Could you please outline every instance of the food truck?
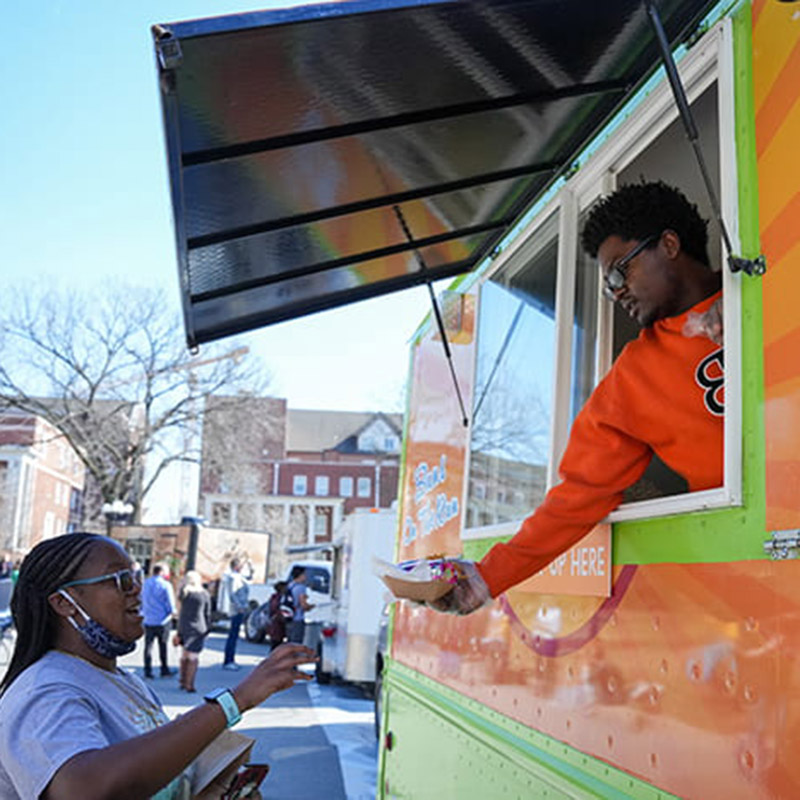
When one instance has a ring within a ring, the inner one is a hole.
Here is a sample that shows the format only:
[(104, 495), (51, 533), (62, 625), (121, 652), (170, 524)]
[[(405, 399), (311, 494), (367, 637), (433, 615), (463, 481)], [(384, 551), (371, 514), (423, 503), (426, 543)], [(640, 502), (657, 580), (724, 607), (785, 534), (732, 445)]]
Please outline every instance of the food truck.
[(191, 346), (248, 328), (459, 274), (412, 340), (396, 560), (418, 559), (440, 554), (478, 559), (496, 542), (512, 535), (554, 482), (574, 416), (635, 330), (602, 295), (599, 271), (579, 250), (581, 224), (598, 198), (631, 181), (663, 180), (681, 189), (710, 221), (711, 260), (724, 278), (724, 367), (705, 375), (713, 400), (724, 407), (724, 481), (721, 487), (695, 493), (657, 462), (608, 519), (545, 569), (470, 616), (459, 618), (409, 604), (395, 605), (384, 666), (378, 796), (389, 798), (792, 798), (800, 795), (800, 675), (794, 671), (800, 642), (800, 568), (796, 563), (800, 522), (800, 224), (800, 3), (765, 0), (716, 3), (697, 0), (503, 0), (480, 2), (342, 2), (154, 27), (154, 38), (162, 97), (187, 338)]

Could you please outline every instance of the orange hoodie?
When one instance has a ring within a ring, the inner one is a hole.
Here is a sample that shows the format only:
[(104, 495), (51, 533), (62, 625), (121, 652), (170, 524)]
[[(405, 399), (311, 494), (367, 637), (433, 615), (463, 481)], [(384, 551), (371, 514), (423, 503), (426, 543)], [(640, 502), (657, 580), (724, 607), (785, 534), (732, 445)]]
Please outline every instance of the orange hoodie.
[(723, 485), (723, 349), (704, 336), (688, 337), (682, 331), (690, 313), (703, 313), (722, 295), (718, 292), (681, 315), (657, 321), (626, 346), (576, 418), (560, 467), (561, 482), (552, 488), (536, 511), (523, 522), (519, 532), (508, 542), (495, 545), (477, 566), (493, 597), (534, 574), (586, 535), (596, 524), (621, 503), (624, 490), (640, 478), (655, 453), (676, 472), (686, 478), (691, 492)]

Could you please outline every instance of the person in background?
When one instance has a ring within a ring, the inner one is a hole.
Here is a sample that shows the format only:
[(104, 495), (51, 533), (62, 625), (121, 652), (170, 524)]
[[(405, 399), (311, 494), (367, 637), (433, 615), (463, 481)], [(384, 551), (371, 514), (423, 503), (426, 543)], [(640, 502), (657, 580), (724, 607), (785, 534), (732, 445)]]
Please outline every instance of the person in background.
[(13, 564), (8, 554), (4, 554), (0, 562), (0, 579), (10, 578), (13, 568)]
[(168, 647), (170, 624), (176, 613), (174, 593), (171, 583), (166, 579), (168, 573), (165, 565), (158, 563), (152, 567), (152, 575), (145, 581), (142, 593), (142, 610), (144, 617), (145, 638), (144, 649), (144, 677), (150, 679), (154, 677), (152, 669), (152, 645), (155, 639), (158, 643), (159, 655), (161, 668), (160, 673), (163, 678), (176, 674), (168, 667)]
[(171, 800), (188, 796), (187, 772), (193, 759), (228, 727), (271, 695), (310, 677), (296, 668), (317, 659), (309, 649), (287, 644), (273, 652), (232, 689), (217, 689), (205, 696), (207, 701), (170, 722), (154, 692), (137, 675), (117, 668), (117, 658), (132, 651), (143, 634), (141, 607), (141, 573), (133, 571), (131, 560), (119, 544), (104, 536), (73, 532), (38, 543), (23, 562), (11, 607), (18, 636), (10, 665), (0, 685), (0, 796), (5, 800), (61, 800), (132, 797)]
[(308, 601), (306, 584), (307, 576), (305, 568), (300, 565), (295, 565), (292, 570), (290, 583), (287, 591), (291, 597), (291, 605), (293, 609), (293, 617), (288, 626), (288, 642), (303, 643), (305, 630), (305, 613), (313, 609), (314, 605)]
[(199, 656), (210, 628), (211, 602), (209, 594), (203, 585), (200, 574), (194, 570), (190, 570), (185, 575), (183, 587), (180, 594), (180, 608), (176, 638), (182, 649), (179, 671), (179, 684), (181, 689), (191, 693), (195, 692), (195, 678), (198, 667)]
[(707, 223), (680, 191), (661, 182), (626, 185), (594, 204), (582, 232), (583, 249), (599, 262), (606, 297), (626, 311), (642, 328), (638, 338), (628, 343), (575, 419), (559, 470), (560, 479), (511, 540), (492, 547), (479, 563), (461, 562), (461, 578), (445, 596), (431, 605), (439, 611), (467, 615), (540, 570), (581, 539), (622, 501), (624, 491), (639, 480), (655, 454), (686, 481), (690, 491), (701, 491), (723, 485), (724, 375), (721, 274), (711, 267), (707, 249)]
[(229, 568), (223, 577), (226, 593), (230, 603), (231, 614), (229, 631), (225, 646), (223, 668), (227, 670), (237, 670), (241, 667), (235, 663), (235, 655), (241, 626), (244, 619), (249, 610), (249, 589), (248, 584), (241, 571), (242, 563), (239, 558), (233, 558), (230, 562)]
[(13, 584), (16, 584), (18, 578), (21, 565), (21, 560), (16, 560), (13, 565), (10, 575)]
[(288, 618), (286, 609), (281, 606), (283, 606), (283, 599), (288, 586), (287, 582), (283, 581), (277, 581), (274, 586), (274, 590), (268, 601), (268, 622), (266, 631), (273, 649), (283, 642), (286, 637), (286, 630)]

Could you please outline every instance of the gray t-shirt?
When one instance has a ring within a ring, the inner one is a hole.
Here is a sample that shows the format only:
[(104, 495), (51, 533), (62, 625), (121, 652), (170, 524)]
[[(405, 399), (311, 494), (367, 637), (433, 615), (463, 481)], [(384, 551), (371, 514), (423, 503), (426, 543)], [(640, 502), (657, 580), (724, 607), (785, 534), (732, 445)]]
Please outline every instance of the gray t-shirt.
[[(60, 767), (77, 754), (89, 750), (100, 749), (149, 732), (169, 721), (157, 697), (136, 675), (121, 671), (110, 673), (80, 658), (57, 651), (50, 651), (21, 673), (0, 699), (0, 799), (5, 800), (33, 800), (39, 797)], [(160, 800), (179, 796), (178, 779), (154, 796)]]
[(294, 603), (293, 621), (303, 621), (305, 618), (305, 611), (303, 608), (301, 598), (307, 595), (307, 588), (305, 584), (300, 582), (293, 582), (290, 589)]

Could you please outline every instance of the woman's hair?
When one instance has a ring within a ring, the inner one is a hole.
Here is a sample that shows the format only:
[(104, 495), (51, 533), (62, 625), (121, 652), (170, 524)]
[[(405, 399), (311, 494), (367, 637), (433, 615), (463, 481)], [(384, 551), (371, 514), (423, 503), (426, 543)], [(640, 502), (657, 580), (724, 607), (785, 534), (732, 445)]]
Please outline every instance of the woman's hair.
[(48, 599), (59, 587), (73, 579), (86, 559), (95, 543), (105, 540), (103, 536), (87, 533), (71, 533), (46, 540), (36, 545), (23, 561), (11, 601), (11, 609), (17, 634), (14, 652), (7, 671), (0, 685), (0, 695), (8, 688), (23, 670), (35, 662), (53, 647), (57, 628), (56, 613), (51, 609)]
[(190, 570), (186, 572), (184, 578), (182, 592), (187, 593), (202, 591), (204, 587), (203, 588), (202, 578), (199, 572), (195, 570)]
[(596, 258), (600, 246), (610, 236), (615, 235), (624, 240), (643, 240), (651, 236), (659, 236), (666, 229), (674, 230), (680, 238), (681, 248), (692, 257), (706, 266), (710, 264), (707, 249), (707, 222), (701, 218), (696, 205), (691, 203), (681, 191), (662, 182), (654, 182), (625, 185), (610, 195), (601, 199), (590, 211), (582, 233), (582, 247), (592, 258)]

